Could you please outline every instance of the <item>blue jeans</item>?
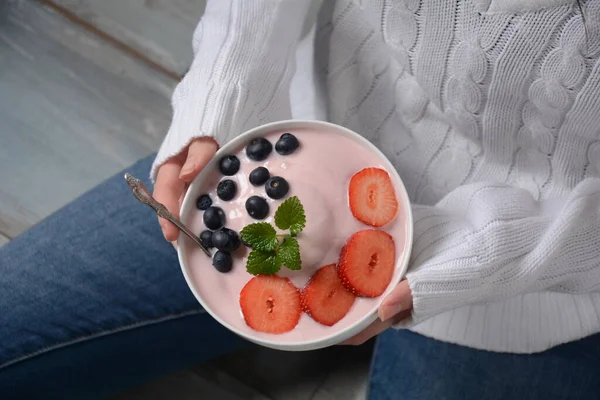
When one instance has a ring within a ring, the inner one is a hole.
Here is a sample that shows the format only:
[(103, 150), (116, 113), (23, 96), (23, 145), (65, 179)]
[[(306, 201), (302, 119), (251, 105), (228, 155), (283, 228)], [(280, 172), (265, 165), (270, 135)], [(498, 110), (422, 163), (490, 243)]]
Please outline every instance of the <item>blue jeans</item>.
[[(184, 368), (248, 344), (223, 328), (201, 309), (185, 284), (173, 248), (163, 240), (152, 211), (136, 202), (119, 173), (0, 249), (0, 399), (101, 398), (168, 372)], [(405, 331), (389, 331), (379, 337), (374, 357), (369, 392), (371, 399), (542, 399), (553, 398), (600, 399), (600, 338), (595, 336), (532, 356), (490, 353), (439, 342)], [(138, 177), (146, 177), (153, 157), (148, 157), (127, 170)]]

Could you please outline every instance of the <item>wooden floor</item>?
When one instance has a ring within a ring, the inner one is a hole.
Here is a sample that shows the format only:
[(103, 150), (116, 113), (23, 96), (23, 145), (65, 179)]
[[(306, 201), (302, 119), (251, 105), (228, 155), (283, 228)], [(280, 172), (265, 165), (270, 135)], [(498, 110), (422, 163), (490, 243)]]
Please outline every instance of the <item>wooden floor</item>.
[[(186, 72), (191, 60), (191, 34), (204, 9), (204, 0), (0, 0), (0, 246), (98, 183), (142, 157), (156, 150), (168, 126), (171, 114), (170, 95), (179, 78)], [(229, 355), (159, 379), (118, 395), (114, 399), (286, 399), (360, 399), (365, 397), (370, 349), (341, 347), (310, 353), (284, 353), (254, 347), (242, 353)]]

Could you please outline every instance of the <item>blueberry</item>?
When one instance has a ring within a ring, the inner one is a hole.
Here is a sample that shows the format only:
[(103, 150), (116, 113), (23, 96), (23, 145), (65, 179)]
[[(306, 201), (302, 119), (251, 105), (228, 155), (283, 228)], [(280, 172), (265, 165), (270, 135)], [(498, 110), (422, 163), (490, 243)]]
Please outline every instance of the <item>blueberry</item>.
[(266, 192), (269, 197), (275, 199), (280, 199), (284, 197), (288, 193), (289, 189), (289, 184), (284, 178), (275, 176), (277, 177), (272, 177), (266, 182), (265, 187)]
[(213, 233), (212, 238), (212, 243), (218, 250), (226, 252), (233, 252), (240, 246), (241, 242), (240, 238), (236, 232), (227, 228), (221, 228)]
[(212, 200), (208, 194), (204, 194), (200, 196), (199, 196), (197, 200), (196, 205), (199, 210), (205, 210), (209, 208), (212, 204)]
[(221, 208), (210, 206), (204, 213), (203, 217), (203, 221), (206, 227), (211, 230), (215, 230), (221, 228), (225, 223), (225, 214)]
[(217, 187), (217, 195), (221, 200), (228, 201), (234, 198), (237, 192), (237, 186), (234, 181), (229, 179), (225, 179), (220, 182)]
[(210, 248), (214, 247), (212, 240), (213, 236), (213, 232), (210, 231), (210, 230), (206, 230), (200, 233), (200, 240), (204, 243), (206, 247)]
[(267, 202), (264, 198), (257, 196), (252, 196), (247, 199), (245, 206), (248, 213), (252, 218), (260, 220), (265, 218), (269, 212), (269, 206)]
[(249, 158), (254, 161), (261, 161), (267, 158), (271, 152), (273, 147), (271, 143), (267, 139), (263, 138), (256, 138), (251, 141), (246, 148), (246, 153)]
[(252, 171), (249, 175), (249, 180), (251, 184), (255, 186), (259, 186), (263, 184), (269, 179), (270, 175), (270, 174), (267, 168), (263, 167), (258, 167)]
[(232, 155), (228, 155), (221, 158), (219, 165), (219, 169), (222, 174), (227, 176), (231, 176), (236, 174), (239, 170), (240, 166), (240, 161), (236, 156)]
[(299, 141), (295, 136), (290, 133), (284, 133), (275, 144), (275, 151), (281, 155), (288, 155), (294, 152), (299, 146)]
[(227, 252), (223, 251), (217, 251), (213, 257), (212, 263), (215, 268), (220, 272), (224, 273), (228, 272), (232, 269), (233, 261), (231, 254)]

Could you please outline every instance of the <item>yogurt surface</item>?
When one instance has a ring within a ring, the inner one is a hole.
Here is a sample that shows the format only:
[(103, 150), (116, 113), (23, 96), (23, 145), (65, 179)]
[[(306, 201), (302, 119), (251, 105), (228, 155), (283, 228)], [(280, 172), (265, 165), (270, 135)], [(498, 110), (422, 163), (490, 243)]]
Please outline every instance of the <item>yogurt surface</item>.
[[(258, 221), (249, 216), (245, 208), (245, 200), (252, 195), (264, 197), (270, 205), (269, 216), (260, 222), (269, 222), (274, 226), (273, 217), (278, 206), (288, 197), (297, 196), (303, 205), (306, 213), (306, 227), (298, 237), (302, 260), (302, 270), (292, 271), (284, 267), (276, 275), (287, 277), (301, 290), (317, 269), (328, 264), (337, 263), (341, 249), (349, 237), (357, 231), (373, 228), (355, 219), (348, 205), (348, 187), (351, 177), (360, 170), (369, 167), (387, 169), (376, 154), (350, 139), (334, 133), (303, 128), (299, 129), (273, 132), (263, 136), (274, 145), (283, 132), (289, 132), (296, 136), (300, 143), (300, 148), (290, 155), (283, 156), (273, 151), (264, 161), (256, 162), (247, 158), (244, 146), (231, 153), (239, 158), (241, 165), (238, 174), (226, 178), (234, 180), (237, 185), (237, 194), (231, 201), (221, 201), (216, 194), (216, 187), (220, 180), (225, 178), (219, 171), (217, 166), (191, 195), (195, 198), (205, 193), (210, 194), (214, 206), (222, 207), (226, 216), (225, 226), (239, 233), (244, 226)], [(242, 245), (233, 254), (233, 269), (227, 273), (220, 273), (212, 266), (211, 261), (200, 249), (192, 245), (186, 245), (183, 250), (189, 266), (188, 277), (198, 294), (212, 312), (232, 327), (255, 338), (281, 342), (300, 342), (326, 338), (342, 331), (375, 310), (392, 287), (388, 287), (383, 295), (377, 298), (357, 298), (347, 315), (332, 327), (322, 325), (303, 313), (297, 326), (291, 331), (281, 334), (269, 334), (255, 331), (246, 325), (239, 304), (239, 292), (253, 276), (246, 271), (246, 258), (251, 250)], [(402, 258), (406, 247), (408, 227), (406, 217), (406, 208), (400, 190), (401, 184), (390, 174), (395, 187), (399, 206), (397, 217), (391, 222), (379, 229), (386, 231), (394, 238), (398, 263)], [(266, 167), (272, 176), (281, 176), (289, 182), (290, 191), (282, 200), (273, 200), (266, 195), (264, 185), (256, 187), (249, 183), (248, 176), (252, 170), (260, 166)], [(203, 211), (194, 209), (184, 221), (197, 235), (206, 229), (202, 219)], [(392, 282), (396, 281), (401, 270), (396, 268)]]

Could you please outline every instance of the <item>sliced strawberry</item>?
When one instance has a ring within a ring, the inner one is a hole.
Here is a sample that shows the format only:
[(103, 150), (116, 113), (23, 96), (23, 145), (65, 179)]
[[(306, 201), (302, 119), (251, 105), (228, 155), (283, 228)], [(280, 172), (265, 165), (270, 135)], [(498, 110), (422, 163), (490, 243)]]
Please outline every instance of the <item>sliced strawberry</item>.
[(309, 282), (301, 292), (301, 298), (304, 311), (316, 321), (324, 325), (332, 326), (344, 317), (348, 312), (355, 300), (355, 296), (347, 290), (341, 281), (337, 273), (337, 268), (335, 264), (331, 264), (321, 268), (314, 274)]
[(246, 324), (253, 329), (261, 332), (278, 334), (290, 331), (298, 324), (302, 311), (301, 307), (300, 292), (288, 278), (274, 276), (264, 276), (260, 275), (251, 279), (243, 288), (240, 294), (240, 305)]
[(364, 230), (356, 233), (351, 236), (342, 250), (338, 266), (338, 275), (346, 287), (358, 296), (371, 297), (380, 296), (388, 286), (392, 278), (396, 260), (394, 240), (388, 233), (376, 230)]
[(349, 186), (349, 203), (351, 211), (355, 218), (366, 224), (376, 227), (382, 226), (388, 223), (395, 218), (398, 210), (398, 204), (395, 190), (388, 173), (384, 170), (379, 168), (366, 168), (355, 174), (351, 179)]

